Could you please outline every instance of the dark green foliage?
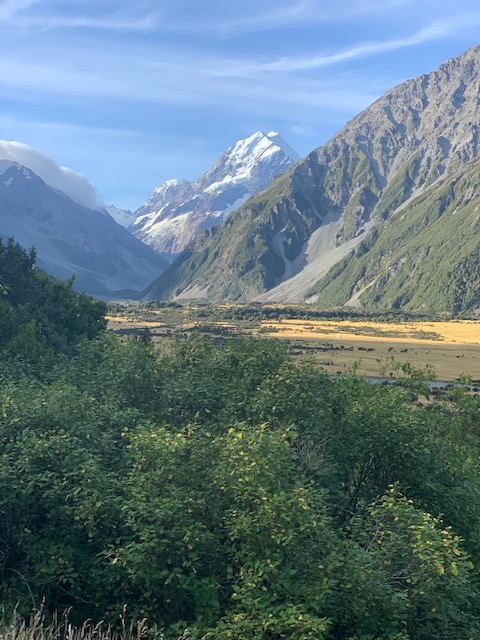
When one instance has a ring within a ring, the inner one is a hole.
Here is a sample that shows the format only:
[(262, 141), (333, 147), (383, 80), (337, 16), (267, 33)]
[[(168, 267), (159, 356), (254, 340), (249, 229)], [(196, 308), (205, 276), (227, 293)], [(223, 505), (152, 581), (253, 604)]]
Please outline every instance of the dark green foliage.
[[(0, 397), (0, 605), (28, 616), (33, 603), (44, 602), (48, 610), (70, 610), (73, 622), (106, 619), (115, 624), (127, 603), (131, 619), (144, 618), (168, 640), (179, 638), (188, 627), (191, 640), (467, 640), (480, 636), (480, 467), (479, 400), (460, 387), (435, 402), (417, 404), (427, 374), (405, 365), (402, 385), (377, 386), (355, 377), (333, 380), (314, 364), (293, 362), (283, 346), (274, 340), (232, 340), (222, 345), (196, 335), (155, 350), (148, 338), (120, 342), (112, 334), (100, 333), (99, 307), (33, 271), (34, 257), (11, 243), (1, 246), (20, 270), (2, 269), (2, 319), (5, 361)], [(254, 307), (223, 309), (225, 313), (258, 314)]]
[[(248, 320), (257, 321), (287, 319), (318, 320), (329, 320), (334, 319), (356, 321), (363, 318), (383, 322), (396, 323), (408, 321), (433, 320), (445, 320), (451, 317), (448, 313), (430, 313), (410, 312), (406, 310), (386, 309), (367, 310), (348, 307), (325, 307), (321, 308), (308, 304), (286, 305), (271, 305), (259, 303), (250, 304), (206, 305), (197, 307), (189, 305), (189, 310), (193, 318), (197, 319), (206, 318), (217, 321), (222, 320)], [(148, 304), (139, 306), (140, 309), (148, 308)], [(123, 314), (125, 306), (121, 308)]]
[(420, 163), (420, 154), (417, 152), (412, 155), (408, 162), (401, 167), (390, 181), (387, 187), (383, 193), (379, 205), (375, 210), (375, 216), (380, 219), (386, 219), (401, 205), (410, 197), (415, 186), (415, 181)]
[(159, 352), (143, 341), (120, 342), (108, 334), (80, 345), (74, 358), (58, 360), (46, 383), (24, 379), (4, 382), (0, 396), (0, 600), (10, 609), (19, 601), (22, 613), (44, 597), (50, 609), (71, 607), (73, 619), (116, 619), (126, 603), (132, 618), (144, 617), (164, 630), (166, 639), (175, 639), (189, 626), (193, 638), (232, 639), (465, 640), (479, 636), (480, 605), (477, 568), (480, 561), (480, 442), (478, 430), (479, 400), (459, 388), (436, 404), (416, 405), (418, 371), (402, 386), (376, 386), (354, 377), (333, 381), (314, 365), (294, 363), (280, 344), (270, 340), (235, 340), (219, 346), (197, 335)]
[(105, 317), (106, 305), (87, 296), (74, 293), (71, 288), (72, 282), (67, 283), (56, 281), (35, 269), (35, 253), (33, 249), (26, 251), (11, 238), (4, 242), (0, 237), (0, 351), (7, 357), (22, 357), (25, 362), (38, 362), (42, 352), (45, 357), (49, 351), (68, 353), (84, 338), (91, 339), (100, 333), (106, 326)]

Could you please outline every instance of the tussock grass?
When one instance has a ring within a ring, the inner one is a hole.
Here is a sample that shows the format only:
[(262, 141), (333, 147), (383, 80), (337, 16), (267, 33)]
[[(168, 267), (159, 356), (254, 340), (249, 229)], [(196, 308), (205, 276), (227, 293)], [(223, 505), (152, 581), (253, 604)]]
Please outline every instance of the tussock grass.
[(290, 319), (282, 319), (282, 321), (261, 321), (260, 326), (265, 329), (274, 330), (281, 333), (284, 337), (327, 338), (332, 334), (339, 334), (338, 337), (360, 337), (364, 340), (376, 340), (381, 339), (389, 342), (406, 341), (413, 343), (422, 343), (436, 341), (446, 344), (461, 344), (480, 345), (480, 325), (479, 321), (463, 320), (444, 322), (437, 321), (423, 322), (400, 322), (395, 324), (389, 323), (369, 321), (352, 322), (343, 320), (333, 321), (327, 320), (323, 321)]
[[(4, 614), (0, 618), (0, 640), (143, 640), (147, 635), (146, 619), (142, 619), (137, 623), (126, 624), (125, 613), (121, 618), (121, 624), (119, 629), (115, 629), (109, 624), (103, 621), (95, 624), (89, 619), (80, 626), (73, 625), (68, 618), (68, 612), (62, 615), (49, 616), (41, 607), (31, 614), (30, 618), (24, 619), (16, 612), (8, 619)], [(157, 640), (162, 640), (162, 634), (156, 634)]]

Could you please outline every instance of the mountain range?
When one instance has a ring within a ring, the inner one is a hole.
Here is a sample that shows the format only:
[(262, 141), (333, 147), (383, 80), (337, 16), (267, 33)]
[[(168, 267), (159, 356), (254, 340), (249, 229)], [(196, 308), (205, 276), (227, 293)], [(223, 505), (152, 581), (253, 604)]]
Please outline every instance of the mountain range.
[[(274, 176), (293, 165), (298, 156), (277, 133), (258, 133), (239, 141), (224, 153), (210, 170), (193, 183), (182, 180), (170, 180), (155, 189), (148, 201), (135, 213), (111, 205), (91, 207), (46, 182), (30, 168), (9, 159), (0, 160), (0, 236), (12, 236), (25, 247), (36, 246), (38, 266), (58, 279), (67, 279), (75, 275), (74, 288), (92, 295), (108, 298), (136, 298), (168, 265), (198, 232), (218, 224), (233, 209), (269, 183)], [(50, 174), (44, 172), (46, 181)]]
[(480, 308), (480, 216), (479, 212), (480, 46), (475, 46), (460, 56), (443, 63), (436, 71), (414, 78), (392, 89), (352, 120), (323, 146), (313, 151), (215, 227), (197, 236), (177, 259), (145, 292), (146, 299), (199, 298), (219, 300), (295, 302), (308, 301), (323, 305), (346, 305), (460, 311)]
[(339, 305), (462, 313), (480, 308), (480, 46), (476, 46), (433, 71), (396, 86), (345, 125), (330, 141), (301, 159), (276, 132), (259, 132), (234, 144), (196, 182), (174, 179), (161, 184), (135, 213), (112, 206), (89, 208), (41, 179), (34, 171), (11, 160), (0, 160), (0, 236), (14, 236), (23, 246), (36, 246), (39, 266), (59, 279), (75, 276), (75, 288), (97, 296), (151, 299), (192, 299), (273, 302), (307, 302), (324, 306)]
[(167, 266), (165, 261), (149, 247), (144, 245), (121, 226), (116, 223), (106, 211), (91, 209), (75, 201), (63, 192), (48, 185), (29, 168), (8, 160), (0, 160), (0, 235), (7, 237), (12, 236), (24, 247), (36, 246), (38, 267), (59, 279), (65, 280), (75, 275), (73, 288), (101, 297), (133, 296), (143, 289)]
[(240, 140), (224, 152), (212, 168), (194, 182), (180, 179), (170, 179), (155, 189), (145, 204), (135, 212), (135, 220), (128, 228), (135, 236), (153, 248), (170, 262), (179, 255), (199, 232), (216, 226), (231, 212), (238, 208), (253, 195), (265, 188), (278, 174), (282, 173), (301, 158), (283, 139), (279, 134), (273, 131), (267, 134), (260, 131), (247, 138)]

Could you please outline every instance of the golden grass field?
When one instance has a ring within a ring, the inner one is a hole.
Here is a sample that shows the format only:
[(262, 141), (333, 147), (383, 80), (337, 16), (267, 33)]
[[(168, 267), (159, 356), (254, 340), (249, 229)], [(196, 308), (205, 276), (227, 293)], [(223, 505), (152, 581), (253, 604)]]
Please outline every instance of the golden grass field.
[(173, 314), (168, 309), (150, 310), (146, 313), (140, 310), (132, 315), (112, 314), (107, 317), (111, 329), (123, 335), (138, 333), (147, 327), (154, 341), (158, 343), (173, 335), (187, 335), (193, 330), (198, 330), (214, 337), (263, 336), (288, 341), (295, 356), (313, 358), (332, 374), (346, 374), (355, 367), (358, 374), (369, 376), (388, 375), (388, 363), (393, 358), (397, 363), (410, 362), (416, 369), (430, 365), (434, 368), (438, 380), (451, 381), (465, 375), (480, 382), (480, 321), (471, 320), (387, 323), (364, 320), (320, 320), (282, 319), (275, 321), (215, 321), (211, 314), (200, 320), (186, 307)]
[(369, 376), (383, 375), (383, 369), (391, 358), (400, 363), (409, 362), (416, 368), (423, 368), (427, 365), (432, 365), (439, 380), (450, 381), (465, 375), (477, 381), (480, 377), (480, 321), (470, 321), (389, 323), (365, 321), (321, 321), (283, 320), (278, 322), (263, 322), (262, 328), (278, 338), (290, 340), (295, 349), (305, 353), (312, 351), (329, 372), (338, 374), (347, 372), (358, 363), (358, 373)]
[(480, 322), (467, 320), (444, 322), (412, 322), (395, 324), (360, 320), (354, 321), (308, 320), (287, 319), (274, 322), (261, 322), (261, 327), (281, 332), (282, 337), (296, 338), (300, 337), (314, 339), (321, 337), (328, 338), (333, 336), (337, 338), (362, 336), (364, 340), (374, 336), (388, 339), (392, 341), (403, 341), (407, 338), (411, 342), (420, 342), (438, 340), (445, 344), (472, 344), (480, 345)]

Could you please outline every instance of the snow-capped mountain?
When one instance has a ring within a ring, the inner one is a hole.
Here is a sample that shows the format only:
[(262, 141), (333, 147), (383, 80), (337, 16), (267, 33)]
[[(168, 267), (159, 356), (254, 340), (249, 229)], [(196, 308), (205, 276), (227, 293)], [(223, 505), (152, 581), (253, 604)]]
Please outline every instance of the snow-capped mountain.
[(135, 215), (132, 211), (119, 208), (113, 205), (109, 205), (104, 208), (117, 223), (127, 229), (135, 220)]
[(150, 246), (170, 261), (183, 251), (189, 242), (202, 230), (210, 228), (216, 225), (251, 197), (263, 189), (278, 175), (294, 164), (300, 157), (276, 132), (264, 133), (259, 131), (248, 138), (237, 142), (223, 154), (211, 169), (194, 182), (179, 179), (169, 180), (156, 188), (142, 207), (136, 211), (136, 220), (129, 229), (135, 236)]
[(38, 267), (62, 281), (76, 275), (73, 287), (77, 290), (103, 297), (122, 296), (117, 292), (128, 289), (140, 291), (162, 272), (167, 264), (161, 257), (134, 237), (125, 229), (116, 223), (107, 212), (101, 209), (91, 209), (73, 200), (63, 192), (48, 185), (30, 169), (13, 161), (0, 159), (0, 236), (7, 237), (13, 236), (25, 248), (36, 246)]

